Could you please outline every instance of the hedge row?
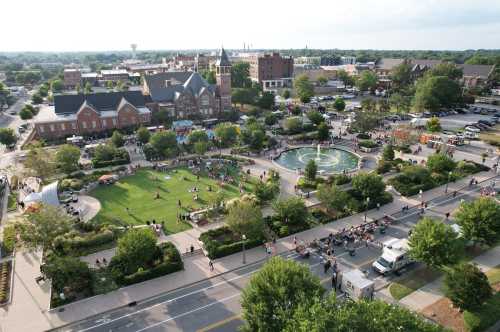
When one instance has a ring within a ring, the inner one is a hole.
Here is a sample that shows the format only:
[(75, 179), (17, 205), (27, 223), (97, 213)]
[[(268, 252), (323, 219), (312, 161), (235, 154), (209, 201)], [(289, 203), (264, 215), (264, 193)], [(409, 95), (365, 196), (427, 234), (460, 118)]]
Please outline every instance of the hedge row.
[(104, 244), (111, 243), (117, 239), (118, 233), (108, 229), (101, 232), (90, 235), (84, 236), (76, 236), (71, 238), (63, 237), (56, 238), (54, 245), (56, 249), (60, 254), (71, 255), (75, 255), (79, 256), (83, 253), (88, 251), (89, 249), (100, 246)]
[[(202, 233), (199, 239), (203, 242), (205, 250), (208, 252), (208, 256), (210, 259), (214, 259), (223, 257), (242, 251), (243, 241), (229, 242), (228, 241), (222, 242), (214, 239), (226, 234), (230, 234), (230, 230), (226, 227), (216, 229), (212, 230)], [(256, 247), (263, 243), (263, 238), (259, 238), (255, 239), (247, 239), (245, 242), (245, 247), (248, 249)]]
[(154, 267), (150, 269), (144, 270), (140, 270), (133, 274), (124, 277), (122, 281), (122, 285), (126, 286), (141, 282), (159, 277), (175, 272), (182, 270), (184, 267), (182, 261), (172, 262), (168, 261), (159, 264)]
[(95, 159), (93, 159), (92, 162), (93, 167), (96, 168), (101, 168), (113, 166), (122, 165), (130, 163), (130, 160), (128, 159), (116, 159), (108, 161), (103, 161)]

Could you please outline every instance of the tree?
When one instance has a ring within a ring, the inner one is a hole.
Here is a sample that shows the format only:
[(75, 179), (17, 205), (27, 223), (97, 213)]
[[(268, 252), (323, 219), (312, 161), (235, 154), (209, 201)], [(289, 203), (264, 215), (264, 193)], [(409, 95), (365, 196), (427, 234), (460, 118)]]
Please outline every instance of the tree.
[(319, 76), (317, 79), (317, 81), (320, 86), (324, 86), (328, 83), (328, 79), (324, 76)]
[(326, 299), (309, 299), (303, 303), (300, 303), (282, 331), (287, 332), (334, 332), (357, 331), (383, 332), (392, 331), (433, 332), (443, 332), (446, 330), (439, 325), (427, 322), (410, 311), (398, 305), (391, 305), (379, 300), (369, 301), (364, 300), (354, 301), (337, 301), (335, 294), (331, 293)]
[(428, 131), (433, 132), (437, 132), (441, 131), (441, 127), (439, 118), (437, 117), (431, 117), (433, 118), (429, 119), (426, 125)]
[(309, 215), (307, 208), (304, 202), (301, 198), (297, 197), (292, 197), (285, 200), (277, 201), (272, 204), (272, 207), (276, 215), (276, 218), (280, 220), (292, 225), (297, 225), (305, 223)]
[(298, 133), (302, 131), (302, 120), (296, 117), (290, 117), (285, 120), (284, 127), (287, 130), (288, 134), (294, 134)]
[(310, 101), (311, 97), (315, 96), (314, 95), (314, 88), (309, 79), (307, 75), (303, 74), (296, 77), (294, 81), (294, 85), (297, 95), (301, 101), (301, 102), (306, 103)]
[(158, 249), (156, 245), (156, 237), (150, 228), (141, 228), (127, 231), (118, 241), (116, 250), (116, 254), (112, 259), (110, 263), (110, 268), (116, 272), (127, 275), (137, 272), (139, 268), (143, 268), (150, 264), (158, 255)]
[(468, 263), (462, 263), (447, 271), (444, 278), (445, 292), (446, 296), (450, 299), (455, 306), (463, 310), (474, 310), (481, 306), (486, 300), (492, 296), (492, 289), (485, 274), (475, 265)]
[(82, 89), (80, 85), (81, 84), (76, 84), (75, 89), (76, 93), (79, 94), (80, 94)]
[(111, 140), (112, 144), (116, 147), (118, 148), (123, 146), (125, 142), (123, 135), (117, 130), (115, 130), (112, 135)]
[(325, 291), (317, 277), (313, 276), (308, 267), (290, 260), (285, 260), (280, 257), (274, 257), (259, 270), (251, 279), (242, 294), (242, 304), (243, 315), (245, 322), (244, 331), (282, 331), (287, 324), (295, 310), (300, 304), (305, 305), (314, 299), (322, 296)]
[(249, 239), (257, 239), (261, 237), (264, 225), (263, 222), (261, 208), (251, 201), (238, 200), (234, 204), (230, 206), (226, 219), (226, 223), (233, 233), (238, 235), (238, 239), (244, 235)]
[(114, 88), (114, 82), (110, 80), (107, 80), (105, 84), (107, 89), (109, 90), (113, 90)]
[(64, 90), (64, 85), (63, 81), (59, 79), (54, 79), (50, 84), (51, 91), (54, 93), (56, 93), (60, 92)]
[(372, 130), (378, 126), (380, 122), (381, 117), (373, 112), (367, 111), (363, 111), (361, 112), (357, 112), (353, 123), (352, 124), (352, 128), (356, 131), (362, 133), (366, 133)]
[(271, 110), (274, 106), (275, 97), (273, 93), (268, 91), (264, 91), (266, 92), (263, 92), (257, 103), (259, 107), (264, 109)]
[(24, 107), (23, 107), (19, 113), (19, 115), (22, 120), (26, 120), (31, 119), (33, 118), (33, 114), (28, 108)]
[(151, 135), (149, 131), (146, 127), (141, 127), (137, 130), (136, 134), (138, 141), (142, 143), (143, 144), (145, 144), (149, 142)]
[(17, 138), (15, 134), (13, 129), (9, 128), (0, 128), (0, 143), (6, 146), (9, 146), (15, 144), (17, 140)]
[(334, 102), (334, 108), (339, 112), (344, 110), (346, 105), (345, 101), (342, 98), (338, 97), (337, 97)]
[(258, 91), (254, 89), (250, 88), (233, 88), (232, 91), (232, 102), (235, 104), (239, 104), (242, 106), (245, 104), (251, 105), (254, 104), (256, 99), (258, 95)]
[(206, 79), (208, 84), (213, 84), (213, 85), (217, 83), (216, 79), (216, 75), (215, 71), (208, 71), (205, 78)]
[(44, 276), (52, 281), (52, 285), (57, 292), (58, 293), (64, 292), (65, 288), (69, 288), (71, 292), (77, 292), (89, 290), (91, 286), (92, 274), (87, 264), (76, 257), (69, 256), (65, 257), (61, 257), (56, 255), (50, 255), (44, 265), (42, 265), (41, 270)]
[(239, 62), (232, 64), (231, 71), (231, 83), (232, 87), (237, 88), (247, 88), (251, 87), (252, 83), (250, 77), (250, 64), (246, 62)]
[(382, 156), (383, 158), (383, 160), (390, 161), (394, 160), (395, 155), (394, 148), (392, 144), (389, 144), (384, 147)]
[(230, 146), (236, 143), (237, 139), (239, 135), (239, 128), (233, 124), (232, 124), (228, 122), (224, 122), (226, 123), (221, 123), (216, 126), (215, 130), (215, 134), (217, 138), (219, 141), (220, 145), (225, 146)]
[(52, 153), (42, 148), (33, 148), (28, 151), (24, 166), (29, 169), (30, 169), (32, 174), (39, 177), (43, 180), (47, 179), (49, 177), (55, 173), (55, 168), (54, 157)]
[(438, 268), (456, 263), (460, 254), (460, 248), (457, 239), (458, 235), (450, 226), (432, 218), (425, 217), (417, 223), (413, 230), (409, 239), (410, 253), (411, 257), (430, 266)]
[(318, 198), (327, 209), (331, 211), (335, 211), (339, 213), (344, 213), (351, 197), (347, 192), (342, 190), (336, 185), (321, 184), (318, 189)]
[(155, 133), (151, 137), (150, 142), (154, 149), (161, 155), (167, 157), (173, 156), (177, 154), (177, 141), (175, 133), (173, 131), (167, 130), (168, 131), (163, 131)]
[(188, 139), (189, 144), (194, 144), (198, 142), (202, 142), (207, 143), (209, 140), (208, 136), (205, 130), (194, 130), (189, 134)]
[(72, 219), (63, 209), (49, 205), (42, 205), (37, 211), (29, 213), (26, 218), (18, 223), (20, 239), (24, 246), (31, 249), (42, 249), (46, 251), (50, 249), (55, 249), (55, 239), (69, 232), (72, 228)]
[(84, 94), (91, 94), (93, 91), (92, 84), (91, 86), (90, 82), (86, 82), (84, 86)]
[(316, 162), (312, 159), (310, 159), (306, 165), (304, 172), (304, 177), (305, 175), (306, 180), (311, 181), (315, 181), (317, 172), (317, 167)]
[(41, 94), (36, 93), (34, 94), (33, 95), (31, 99), (33, 104), (38, 105), (36, 104), (41, 104), (43, 102), (43, 98), (39, 95)]
[(285, 99), (289, 99), (290, 97), (290, 91), (288, 89), (284, 89), (286, 90), (283, 90), (282, 97)]
[(394, 89), (398, 91), (405, 88), (411, 84), (412, 80), (412, 69), (411, 65), (405, 62), (404, 62), (399, 65), (395, 66), (391, 72), (390, 76), (392, 81), (392, 85)]
[(427, 162), (427, 168), (432, 172), (434, 172), (442, 174), (446, 174), (451, 171), (455, 170), (457, 164), (454, 160), (445, 154), (443, 153), (436, 153), (428, 157)]
[(372, 201), (376, 201), (383, 196), (385, 189), (385, 184), (381, 176), (372, 173), (360, 172), (353, 177), (352, 182), (352, 186), (354, 190), (360, 194), (363, 200), (369, 197)]
[(428, 71), (427, 71), (426, 75), (431, 76), (445, 76), (452, 80), (457, 80), (463, 77), (463, 71), (454, 64), (452, 63), (444, 62), (446, 63), (441, 63), (435, 66)]
[(314, 110), (307, 113), (308, 120), (309, 119), (313, 124), (318, 125), (323, 122), (325, 121), (325, 120), (322, 115), (319, 111)]
[(58, 165), (64, 173), (69, 174), (79, 169), (78, 164), (80, 156), (80, 152), (79, 148), (75, 147), (76, 146), (66, 144), (59, 148), (56, 154), (56, 161)]
[(482, 197), (470, 202), (465, 202), (461, 203), (455, 217), (456, 223), (461, 226), (461, 231), (465, 239), (470, 240), (476, 243), (480, 243), (490, 245), (494, 244), (500, 234), (500, 206), (492, 198)]
[(252, 151), (258, 152), (262, 150), (265, 138), (265, 133), (263, 130), (257, 129), (259, 130), (251, 130), (250, 135), (250, 137), (249, 146)]
[(271, 112), (269, 112), (265, 114), (265, 118), (264, 121), (266, 125), (270, 126), (275, 125), (278, 121), (276, 115)]
[(393, 93), (389, 98), (389, 104), (395, 107), (397, 112), (405, 112), (409, 111), (411, 102), (410, 103), (410, 98), (400, 93)]
[(374, 90), (376, 88), (377, 84), (377, 77), (375, 73), (371, 71), (365, 70), (365, 72), (364, 70), (356, 81), (356, 85), (360, 91)]
[(428, 110), (435, 112), (444, 107), (450, 107), (460, 102), (462, 90), (457, 82), (445, 76), (426, 76), (418, 81), (414, 101), (414, 108), (419, 111)]
[(197, 141), (199, 142), (194, 143), (194, 152), (200, 156), (205, 154), (208, 149), (208, 145), (207, 143), (202, 141)]
[(0, 81), (0, 112), (2, 112), (4, 108), (4, 105), (10, 105), (11, 102), (13, 97), (11, 95), (9, 90), (5, 88), (4, 83), (3, 85)]
[(337, 72), (337, 77), (342, 81), (345, 86), (346, 87), (354, 85), (354, 81), (353, 79), (348, 72), (343, 69), (342, 69)]
[(317, 137), (319, 141), (324, 141), (329, 139), (330, 135), (329, 129), (328, 125), (324, 122), (323, 122), (319, 124), (317, 128)]

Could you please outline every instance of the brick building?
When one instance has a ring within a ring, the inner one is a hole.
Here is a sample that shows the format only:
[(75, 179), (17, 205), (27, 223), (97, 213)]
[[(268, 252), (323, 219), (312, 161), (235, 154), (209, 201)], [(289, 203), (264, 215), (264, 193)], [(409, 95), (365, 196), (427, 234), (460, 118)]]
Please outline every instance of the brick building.
[(69, 95), (56, 95), (54, 98), (54, 107), (47, 107), (41, 111), (35, 123), (35, 129), (37, 137), (48, 139), (62, 138), (74, 135), (89, 135), (96, 134), (114, 129), (120, 129), (134, 127), (149, 123), (151, 119), (151, 112), (146, 106), (148, 99), (139, 91), (128, 91), (124, 92), (118, 92), (87, 94)]
[(65, 69), (63, 73), (63, 81), (65, 88), (73, 88), (81, 83), (82, 78), (82, 74), (80, 70), (78, 69)]
[(208, 83), (198, 72), (187, 71), (167, 72), (144, 76), (143, 90), (144, 94), (150, 97), (153, 103), (152, 107), (153, 111), (167, 111), (170, 116), (179, 119), (199, 119), (216, 118), (221, 111), (231, 109), (231, 64), (226, 53), (223, 49), (215, 65), (217, 83), (213, 85)]
[(294, 61), (292, 57), (283, 57), (278, 53), (274, 53), (270, 54), (266, 54), (254, 56), (249, 58), (250, 68), (250, 75), (251, 79), (262, 84), (264, 90), (276, 90), (285, 87), (290, 87), (293, 79), (293, 75)]

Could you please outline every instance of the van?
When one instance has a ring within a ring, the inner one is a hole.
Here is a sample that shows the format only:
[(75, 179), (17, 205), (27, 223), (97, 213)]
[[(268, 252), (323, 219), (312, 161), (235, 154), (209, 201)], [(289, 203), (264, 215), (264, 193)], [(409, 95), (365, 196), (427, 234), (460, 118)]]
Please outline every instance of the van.
[(388, 240), (383, 243), (383, 252), (381, 256), (372, 264), (373, 269), (377, 272), (383, 275), (387, 275), (392, 272), (396, 272), (400, 270), (413, 262), (408, 253), (409, 249), (408, 240), (406, 239), (401, 239), (393, 238)]
[(340, 289), (345, 293), (346, 297), (357, 300), (358, 299), (373, 299), (374, 287), (375, 283), (371, 280), (366, 277), (359, 269), (355, 269), (345, 272), (339, 274), (338, 282), (340, 283)]
[(480, 133), (481, 130), (478, 128), (471, 126), (466, 126), (465, 129), (466, 132), (479, 133)]

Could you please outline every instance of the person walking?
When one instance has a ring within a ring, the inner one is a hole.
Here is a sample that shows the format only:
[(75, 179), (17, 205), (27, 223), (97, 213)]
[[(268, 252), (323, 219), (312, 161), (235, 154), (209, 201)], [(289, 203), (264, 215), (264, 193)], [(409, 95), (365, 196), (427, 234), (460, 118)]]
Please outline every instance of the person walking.
[(211, 272), (214, 271), (214, 266), (213, 261), (209, 259), (209, 267)]
[(330, 260), (327, 260), (324, 265), (324, 274), (326, 274), (330, 268), (331, 267), (331, 263)]

